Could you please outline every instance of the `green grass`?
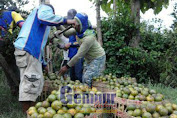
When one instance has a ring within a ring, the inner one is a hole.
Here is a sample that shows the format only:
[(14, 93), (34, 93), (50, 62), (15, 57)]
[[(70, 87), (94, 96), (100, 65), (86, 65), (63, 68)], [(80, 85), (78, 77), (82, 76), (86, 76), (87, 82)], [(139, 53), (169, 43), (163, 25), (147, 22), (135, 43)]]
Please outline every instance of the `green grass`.
[(26, 118), (26, 117), (22, 112), (22, 110), (20, 105), (18, 101), (18, 97), (15, 97), (11, 95), (10, 89), (7, 84), (6, 80), (3, 73), (1, 73), (0, 76), (0, 118)]
[(165, 100), (166, 99), (173, 103), (177, 104), (177, 88), (172, 88), (168, 86), (166, 86), (162, 84), (152, 84), (150, 83), (146, 86), (149, 88), (153, 89), (162, 94), (165, 96)]

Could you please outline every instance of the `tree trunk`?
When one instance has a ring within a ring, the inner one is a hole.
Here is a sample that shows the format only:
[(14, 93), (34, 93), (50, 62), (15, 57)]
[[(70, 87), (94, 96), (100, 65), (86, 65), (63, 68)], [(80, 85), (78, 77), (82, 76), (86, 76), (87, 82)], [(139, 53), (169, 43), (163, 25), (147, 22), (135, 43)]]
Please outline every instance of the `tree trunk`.
[(13, 58), (8, 62), (5, 60), (8, 60), (4, 58), (2, 54), (0, 54), (0, 65), (5, 73), (7, 80), (8, 84), (10, 87), (12, 94), (13, 94), (17, 95), (18, 93), (18, 88), (20, 80), (20, 73), (17, 66), (16, 65), (15, 57)]
[(98, 41), (102, 47), (103, 44), (102, 39), (101, 25), (101, 21), (100, 12), (100, 0), (97, 0), (96, 3), (96, 11), (97, 25), (97, 29), (96, 27), (97, 33)]
[(47, 45), (45, 49), (46, 51), (45, 56), (46, 54), (46, 60), (48, 64), (47, 63), (47, 67), (49, 72), (53, 72), (52, 58), (52, 53), (51, 44), (50, 44), (48, 45)]
[[(135, 25), (139, 25), (140, 23), (140, 0), (132, 0), (131, 5), (131, 12), (132, 20), (133, 20)], [(130, 45), (133, 47), (138, 47), (139, 45), (140, 38), (140, 34), (139, 27), (136, 31), (136, 36), (134, 37), (133, 38)]]
[(116, 0), (113, 0), (113, 5), (114, 15), (114, 19), (116, 16), (116, 11), (117, 7), (116, 4)]

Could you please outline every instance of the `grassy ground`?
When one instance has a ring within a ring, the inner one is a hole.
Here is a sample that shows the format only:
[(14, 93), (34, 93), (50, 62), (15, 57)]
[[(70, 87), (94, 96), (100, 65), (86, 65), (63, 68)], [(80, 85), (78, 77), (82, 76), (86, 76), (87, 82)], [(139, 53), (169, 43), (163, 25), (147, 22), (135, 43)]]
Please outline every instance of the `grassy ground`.
[(161, 84), (152, 84), (150, 83), (146, 86), (149, 88), (153, 89), (162, 94), (166, 97), (164, 98), (172, 102), (173, 103), (177, 104), (177, 88), (173, 88), (166, 86), (165, 86)]
[(18, 101), (18, 98), (11, 95), (10, 90), (8, 86), (5, 77), (4, 79), (4, 75), (2, 72), (0, 75), (1, 75), (0, 78), (0, 118), (26, 118), (26, 117), (21, 111), (21, 107)]
[[(6, 80), (5, 82), (4, 74), (0, 72), (0, 118), (26, 118), (26, 116), (22, 113), (20, 103), (19, 105), (18, 99), (17, 97), (13, 97), (10, 93), (10, 90), (8, 86)], [(171, 101), (172, 103), (176, 103), (177, 105), (177, 89), (176, 89), (159, 84), (154, 85), (152, 84), (148, 84), (147, 87), (153, 89), (154, 89), (158, 92), (163, 94), (165, 97), (165, 99), (167, 99)]]

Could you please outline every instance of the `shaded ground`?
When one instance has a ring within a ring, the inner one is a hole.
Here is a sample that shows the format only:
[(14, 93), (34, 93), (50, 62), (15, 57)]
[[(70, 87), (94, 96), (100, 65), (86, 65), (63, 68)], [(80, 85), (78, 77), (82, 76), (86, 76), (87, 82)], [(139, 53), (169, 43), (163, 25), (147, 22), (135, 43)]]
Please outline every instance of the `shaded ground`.
[(24, 114), (21, 111), (21, 107), (18, 101), (18, 98), (11, 95), (10, 90), (10, 89), (7, 84), (6, 79), (5, 81), (4, 75), (2, 72), (0, 75), (0, 118), (26, 118)]

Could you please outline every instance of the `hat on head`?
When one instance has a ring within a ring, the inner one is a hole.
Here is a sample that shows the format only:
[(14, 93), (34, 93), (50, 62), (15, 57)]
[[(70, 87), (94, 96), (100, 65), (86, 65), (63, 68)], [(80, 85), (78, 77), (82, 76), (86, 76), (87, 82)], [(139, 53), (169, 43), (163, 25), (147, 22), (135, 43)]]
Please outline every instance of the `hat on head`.
[(77, 13), (75, 17), (74, 18), (76, 19), (80, 26), (80, 32), (82, 33), (86, 31), (89, 27), (88, 17), (87, 14), (83, 13)]
[(92, 28), (92, 26), (89, 20), (88, 19), (88, 15), (85, 13), (77, 13), (75, 17), (74, 18), (79, 24), (80, 28), (79, 26), (80, 30), (80, 32), (77, 32), (77, 36), (80, 38), (83, 38), (85, 34), (85, 36), (88, 35), (92, 34), (90, 35), (94, 34), (95, 36), (95, 32)]
[(78, 12), (74, 9), (70, 9), (67, 13), (67, 19), (74, 19), (74, 18), (77, 13)]

